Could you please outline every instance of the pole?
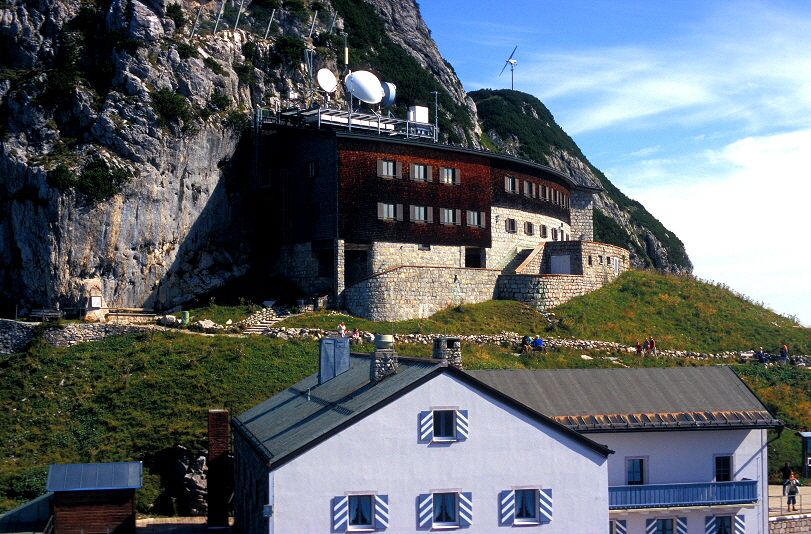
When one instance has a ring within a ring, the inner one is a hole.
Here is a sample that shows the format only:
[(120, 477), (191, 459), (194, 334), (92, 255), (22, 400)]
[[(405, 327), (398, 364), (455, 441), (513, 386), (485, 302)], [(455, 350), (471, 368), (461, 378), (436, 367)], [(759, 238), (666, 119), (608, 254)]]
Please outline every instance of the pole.
[(438, 141), (438, 91), (432, 91), (431, 94), (433, 94), (435, 98), (435, 115), (434, 132), (433, 139), (435, 143)]
[(194, 36), (202, 10), (202, 5), (198, 10), (193, 27), (190, 34), (190, 38), (191, 40)]
[(226, 2), (226, 0), (224, 0), (222, 4), (221, 9), (216, 20), (214, 29), (212, 33), (216, 33), (219, 24), (225, 8)]
[(241, 1), (234, 27), (234, 31), (236, 31), (241, 14), (242, 9), (244, 4), (244, 0), (241, 0)]
[(264, 38), (267, 39), (275, 14), (276, 9), (274, 8), (272, 11), (268, 25), (265, 33)]

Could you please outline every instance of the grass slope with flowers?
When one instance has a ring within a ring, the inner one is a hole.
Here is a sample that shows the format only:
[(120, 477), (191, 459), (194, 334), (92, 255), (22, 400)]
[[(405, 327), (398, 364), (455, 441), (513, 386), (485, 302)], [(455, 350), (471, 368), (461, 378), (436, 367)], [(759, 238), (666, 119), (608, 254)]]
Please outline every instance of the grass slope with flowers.
[[(7, 510), (42, 493), (48, 464), (144, 460), (144, 486), (138, 493), (139, 512), (172, 514), (178, 496), (166, 474), (174, 468), (172, 452), (178, 444), (196, 452), (205, 447), (206, 410), (228, 405), (237, 414), (317, 370), (318, 344), (313, 340), (287, 341), (260, 336), (199, 335), (174, 330), (145, 332), (64, 348), (52, 348), (38, 338), (23, 352), (0, 358), (0, 511)], [(811, 354), (811, 331), (722, 287), (683, 277), (630, 271), (605, 288), (556, 308), (553, 321), (524, 304), (511, 301), (494, 301), (448, 309), (426, 319), (377, 324), (332, 312), (299, 315), (281, 322), (282, 326), (334, 329), (339, 321), (367, 331), (405, 333), (496, 334), (505, 331), (560, 337), (609, 340), (632, 345), (642, 336), (654, 335), (662, 348), (714, 352), (763, 346), (769, 352), (786, 343), (793, 353)], [(462, 355), (467, 369), (502, 368), (592, 368), (617, 366), (606, 357), (615, 357), (630, 367), (713, 365), (717, 360), (646, 358), (630, 353), (591, 352), (592, 360), (580, 358), (587, 351), (560, 349), (540, 356), (515, 355), (511, 347), (465, 344)], [(791, 430), (811, 429), (811, 371), (795, 366), (766, 367), (729, 361), (746, 382)], [(792, 430), (770, 445), (770, 469), (799, 457), (799, 442)], [(192, 310), (192, 316), (240, 319), (251, 310), (250, 304), (230, 307), (211, 305)], [(397, 351), (406, 356), (429, 357), (431, 346), (399, 344)], [(372, 351), (371, 345), (361, 345), (357, 350)]]

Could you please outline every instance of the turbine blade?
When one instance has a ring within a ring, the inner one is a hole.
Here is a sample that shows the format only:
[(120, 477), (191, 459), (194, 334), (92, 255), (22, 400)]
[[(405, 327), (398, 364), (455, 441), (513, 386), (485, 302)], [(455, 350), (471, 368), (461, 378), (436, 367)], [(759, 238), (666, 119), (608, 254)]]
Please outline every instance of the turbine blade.
[(509, 63), (510, 62), (505, 62), (505, 64), (500, 73), (499, 76), (503, 73), (506, 68), (506, 67)]
[(509, 57), (507, 61), (510, 61), (508, 60), (512, 59), (513, 55), (514, 55), (516, 50), (517, 50), (517, 46), (516, 46), (513, 51)]

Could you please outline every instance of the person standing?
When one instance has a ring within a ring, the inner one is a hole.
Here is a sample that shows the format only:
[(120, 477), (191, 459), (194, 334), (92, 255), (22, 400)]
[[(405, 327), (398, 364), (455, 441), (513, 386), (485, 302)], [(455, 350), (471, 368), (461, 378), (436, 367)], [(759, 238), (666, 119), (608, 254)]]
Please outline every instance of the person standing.
[(764, 364), (766, 363), (766, 356), (764, 352), (762, 347), (760, 347), (758, 351), (754, 354), (756, 358), (759, 363)]
[(786, 496), (786, 485), (789, 479), (792, 472), (789, 462), (785, 462), (784, 466), (780, 468), (779, 472), (782, 480), (783, 488), (783, 495)]
[(636, 350), (637, 356), (641, 355), (642, 353), (642, 344), (638, 341), (636, 345)]
[(338, 326), (338, 336), (342, 338), (346, 338), (346, 327), (344, 323), (345, 322), (340, 322)]
[(792, 472), (784, 487), (788, 485), (787, 511), (797, 511), (796, 504), (796, 496), (799, 491), (799, 487), (801, 484), (799, 480), (795, 478), (794, 473)]
[(651, 335), (650, 340), (649, 347), (654, 356), (658, 356), (657, 350), (656, 341)]
[(780, 361), (785, 364), (787, 362), (788, 352), (787, 347), (788, 346), (784, 345), (783, 346), (780, 350)]

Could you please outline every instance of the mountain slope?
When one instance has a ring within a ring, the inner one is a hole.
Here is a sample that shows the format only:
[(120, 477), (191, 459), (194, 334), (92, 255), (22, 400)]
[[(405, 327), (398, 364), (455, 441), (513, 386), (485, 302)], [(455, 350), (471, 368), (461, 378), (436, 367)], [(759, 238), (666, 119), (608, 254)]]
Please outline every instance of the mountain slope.
[(476, 103), (486, 142), (498, 151), (547, 164), (573, 177), (578, 182), (602, 187), (606, 190), (595, 198), (595, 240), (628, 248), (632, 253), (632, 264), (636, 267), (651, 267), (672, 272), (692, 272), (692, 267), (683, 244), (673, 233), (669, 231), (638, 202), (627, 197), (590, 163), (574, 142), (555, 122), (551, 113), (538, 99), (530, 95), (510, 90), (479, 90), (468, 94)]

